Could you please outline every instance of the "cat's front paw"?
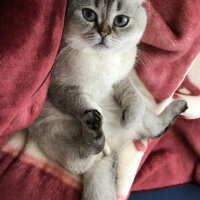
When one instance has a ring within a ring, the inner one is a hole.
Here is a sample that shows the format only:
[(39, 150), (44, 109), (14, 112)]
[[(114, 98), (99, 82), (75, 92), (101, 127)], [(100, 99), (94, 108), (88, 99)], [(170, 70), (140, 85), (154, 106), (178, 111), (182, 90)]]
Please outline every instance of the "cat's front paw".
[(82, 119), (83, 132), (85, 140), (92, 148), (93, 151), (94, 149), (94, 154), (96, 154), (102, 151), (104, 147), (105, 143), (105, 137), (102, 128), (102, 124), (103, 118), (99, 111), (95, 110), (86, 110)]
[(133, 128), (133, 127), (138, 120), (141, 120), (142, 116), (143, 118), (144, 112), (144, 107), (138, 108), (140, 107), (135, 108), (133, 107), (129, 107), (125, 108), (122, 112), (121, 121), (120, 120), (121, 126), (121, 127), (125, 129), (129, 129)]

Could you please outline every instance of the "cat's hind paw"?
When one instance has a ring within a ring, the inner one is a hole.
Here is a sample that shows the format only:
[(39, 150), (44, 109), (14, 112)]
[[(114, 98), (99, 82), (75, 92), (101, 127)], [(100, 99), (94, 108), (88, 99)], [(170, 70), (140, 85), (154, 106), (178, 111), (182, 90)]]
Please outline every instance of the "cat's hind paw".
[(174, 123), (176, 119), (181, 113), (185, 112), (188, 108), (187, 101), (182, 99), (178, 99), (178, 100), (173, 101), (170, 105), (166, 107), (164, 111), (160, 115), (163, 120), (163, 122), (164, 126), (162, 131), (153, 139), (155, 139), (163, 135)]
[(102, 124), (103, 118), (101, 114), (96, 110), (86, 110), (84, 113), (84, 115), (81, 122), (82, 122), (83, 132), (83, 137), (84, 137), (86, 142), (92, 147), (95, 153), (96, 154), (102, 151), (104, 147), (105, 141), (105, 137), (102, 128)]

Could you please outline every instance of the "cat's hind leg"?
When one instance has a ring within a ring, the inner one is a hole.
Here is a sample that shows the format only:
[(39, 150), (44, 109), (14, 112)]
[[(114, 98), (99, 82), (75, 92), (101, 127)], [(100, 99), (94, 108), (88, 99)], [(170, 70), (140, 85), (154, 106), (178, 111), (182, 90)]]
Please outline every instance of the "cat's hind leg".
[(166, 107), (160, 115), (157, 115), (155, 114), (151, 111), (147, 109), (145, 111), (142, 122), (142, 127), (139, 131), (139, 136), (142, 138), (156, 139), (157, 138), (164, 134), (173, 124), (176, 118), (188, 108), (187, 103), (185, 100), (180, 99), (174, 101)]
[(87, 111), (84, 116), (81, 122), (80, 122), (72, 116), (62, 112), (56, 108), (52, 106), (50, 102), (46, 102), (46, 103), (40, 115), (35, 121), (28, 129), (31, 137), (38, 145), (41, 150), (45, 153), (47, 157), (58, 163), (71, 172), (77, 174), (83, 173), (89, 169), (93, 164), (95, 162), (96, 156), (99, 152), (101, 152), (104, 146), (105, 139), (101, 132), (101, 127), (97, 125), (99, 124), (101, 119), (97, 116), (100, 115), (95, 111)]

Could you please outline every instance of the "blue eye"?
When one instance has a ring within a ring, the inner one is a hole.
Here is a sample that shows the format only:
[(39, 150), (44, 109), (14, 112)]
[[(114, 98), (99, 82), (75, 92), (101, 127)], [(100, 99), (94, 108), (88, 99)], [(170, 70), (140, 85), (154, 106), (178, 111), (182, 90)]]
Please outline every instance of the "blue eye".
[(128, 17), (124, 15), (118, 15), (120, 16), (116, 16), (114, 20), (114, 25), (117, 27), (125, 27), (129, 22), (129, 17)]
[(96, 21), (97, 17), (96, 13), (91, 9), (85, 8), (87, 9), (83, 9), (82, 13), (84, 18), (86, 18), (84, 19), (90, 22), (92, 22)]

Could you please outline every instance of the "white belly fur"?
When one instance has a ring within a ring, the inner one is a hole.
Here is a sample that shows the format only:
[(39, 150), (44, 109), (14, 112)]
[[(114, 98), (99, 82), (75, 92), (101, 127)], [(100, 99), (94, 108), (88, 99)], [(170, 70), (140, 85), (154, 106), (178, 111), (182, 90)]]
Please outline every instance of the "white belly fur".
[(101, 109), (103, 116), (103, 128), (106, 138), (106, 142), (111, 149), (115, 149), (119, 147), (124, 141), (127, 141), (127, 138), (130, 138), (130, 134), (125, 130), (121, 128), (120, 124), (120, 120), (122, 111), (119, 105), (115, 101), (113, 97), (113, 93), (112, 84), (116, 83), (127, 76), (130, 72), (132, 68), (134, 63), (135, 55), (134, 50), (127, 52), (120, 55), (119, 54), (115, 55), (109, 54), (111, 55), (98, 55), (94, 54), (86, 55), (82, 55), (80, 60), (82, 68), (78, 70), (81, 74), (81, 79), (80, 84), (83, 84), (84, 92), (88, 95), (92, 102), (95, 102)]

